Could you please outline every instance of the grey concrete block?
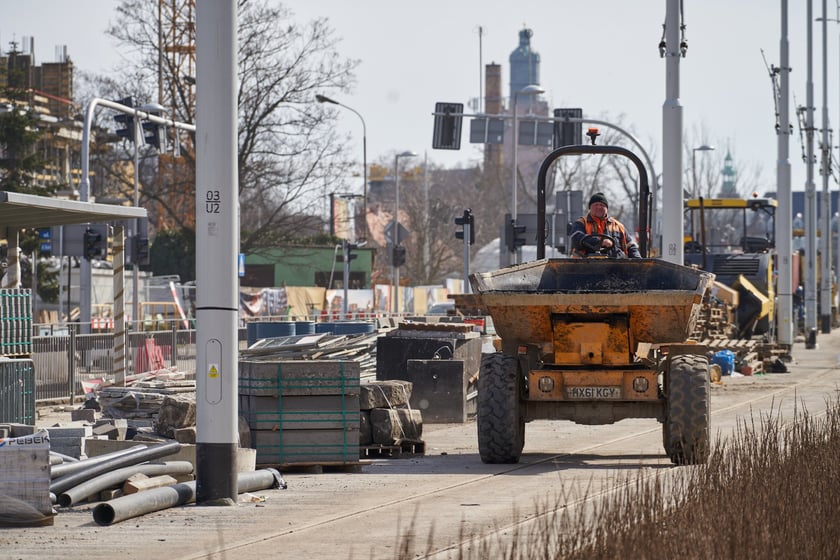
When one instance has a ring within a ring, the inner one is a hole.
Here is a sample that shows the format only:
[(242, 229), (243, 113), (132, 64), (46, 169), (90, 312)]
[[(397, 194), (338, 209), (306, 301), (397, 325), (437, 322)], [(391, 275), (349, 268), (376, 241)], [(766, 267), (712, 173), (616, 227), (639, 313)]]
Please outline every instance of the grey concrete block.
[(392, 445), (399, 440), (420, 440), (422, 433), (422, 415), (420, 411), (415, 409), (395, 409), (377, 408), (370, 411), (373, 443)]
[(71, 410), (71, 421), (83, 421), (92, 423), (96, 423), (96, 411), (92, 409), (80, 409), (76, 410)]
[(46, 428), (50, 436), (51, 440), (55, 438), (67, 438), (72, 437), (85, 438), (93, 435), (93, 426), (77, 424), (78, 425), (62, 426), (54, 426)]
[(370, 410), (376, 408), (390, 408), (399, 407), (407, 405), (411, 397), (413, 387), (411, 382), (402, 380), (387, 380), (385, 381), (375, 381), (360, 385), (360, 401), (359, 408), (362, 410)]

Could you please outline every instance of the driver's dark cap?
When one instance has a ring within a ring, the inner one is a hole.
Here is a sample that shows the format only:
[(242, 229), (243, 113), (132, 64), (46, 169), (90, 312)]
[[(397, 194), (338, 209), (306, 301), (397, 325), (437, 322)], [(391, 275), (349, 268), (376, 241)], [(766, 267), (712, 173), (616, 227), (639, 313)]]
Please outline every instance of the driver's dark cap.
[(588, 207), (591, 207), (593, 203), (599, 202), (604, 204), (607, 208), (609, 207), (607, 199), (605, 195), (601, 192), (597, 192), (591, 196), (589, 202)]

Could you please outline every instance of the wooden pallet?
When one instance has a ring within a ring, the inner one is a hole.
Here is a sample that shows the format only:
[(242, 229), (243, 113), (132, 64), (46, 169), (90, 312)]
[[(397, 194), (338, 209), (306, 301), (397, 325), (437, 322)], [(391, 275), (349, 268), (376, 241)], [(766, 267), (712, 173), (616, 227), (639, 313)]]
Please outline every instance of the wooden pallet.
[(308, 462), (276, 464), (259, 464), (256, 468), (264, 468), (268, 467), (275, 468), (283, 472), (306, 473), (319, 474), (325, 472), (359, 472), (362, 466), (367, 463), (360, 461), (354, 462), (331, 462), (327, 461), (323, 462)]
[(421, 455), (425, 455), (425, 442), (418, 440), (401, 440), (392, 445), (387, 445), (379, 444), (364, 446), (360, 446), (360, 458), (400, 458)]

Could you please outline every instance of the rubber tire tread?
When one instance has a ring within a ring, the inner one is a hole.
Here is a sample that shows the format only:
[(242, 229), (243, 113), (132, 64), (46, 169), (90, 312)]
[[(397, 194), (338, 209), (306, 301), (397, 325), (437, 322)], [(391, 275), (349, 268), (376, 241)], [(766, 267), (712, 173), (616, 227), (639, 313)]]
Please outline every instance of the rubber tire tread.
[(669, 357), (666, 385), (667, 414), (663, 427), (663, 441), (666, 453), (675, 465), (704, 464), (709, 458), (711, 435), (710, 423), (711, 415), (711, 395), (708, 358), (703, 355), (682, 354)]
[(518, 372), (519, 368), (516, 358), (501, 352), (483, 355), (478, 382), (477, 409), (477, 425), (479, 452), (482, 462), (493, 464), (519, 462), (524, 445), (524, 417), (520, 400), (521, 383)]

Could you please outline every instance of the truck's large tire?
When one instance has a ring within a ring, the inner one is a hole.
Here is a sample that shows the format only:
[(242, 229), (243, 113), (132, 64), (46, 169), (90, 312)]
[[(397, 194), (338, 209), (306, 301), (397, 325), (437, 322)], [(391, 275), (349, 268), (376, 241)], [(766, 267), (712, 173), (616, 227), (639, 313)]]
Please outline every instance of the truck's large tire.
[(663, 424), (663, 442), (666, 453), (674, 464), (680, 465), (705, 463), (709, 457), (711, 434), (710, 422), (711, 416), (711, 396), (708, 359), (705, 355), (687, 354), (670, 355), (665, 375), (666, 418)]
[(478, 383), (477, 408), (477, 426), (480, 457), (484, 463), (515, 463), (519, 461), (524, 444), (524, 416), (520, 399), (522, 383), (516, 358), (497, 351), (496, 353), (483, 355)]

